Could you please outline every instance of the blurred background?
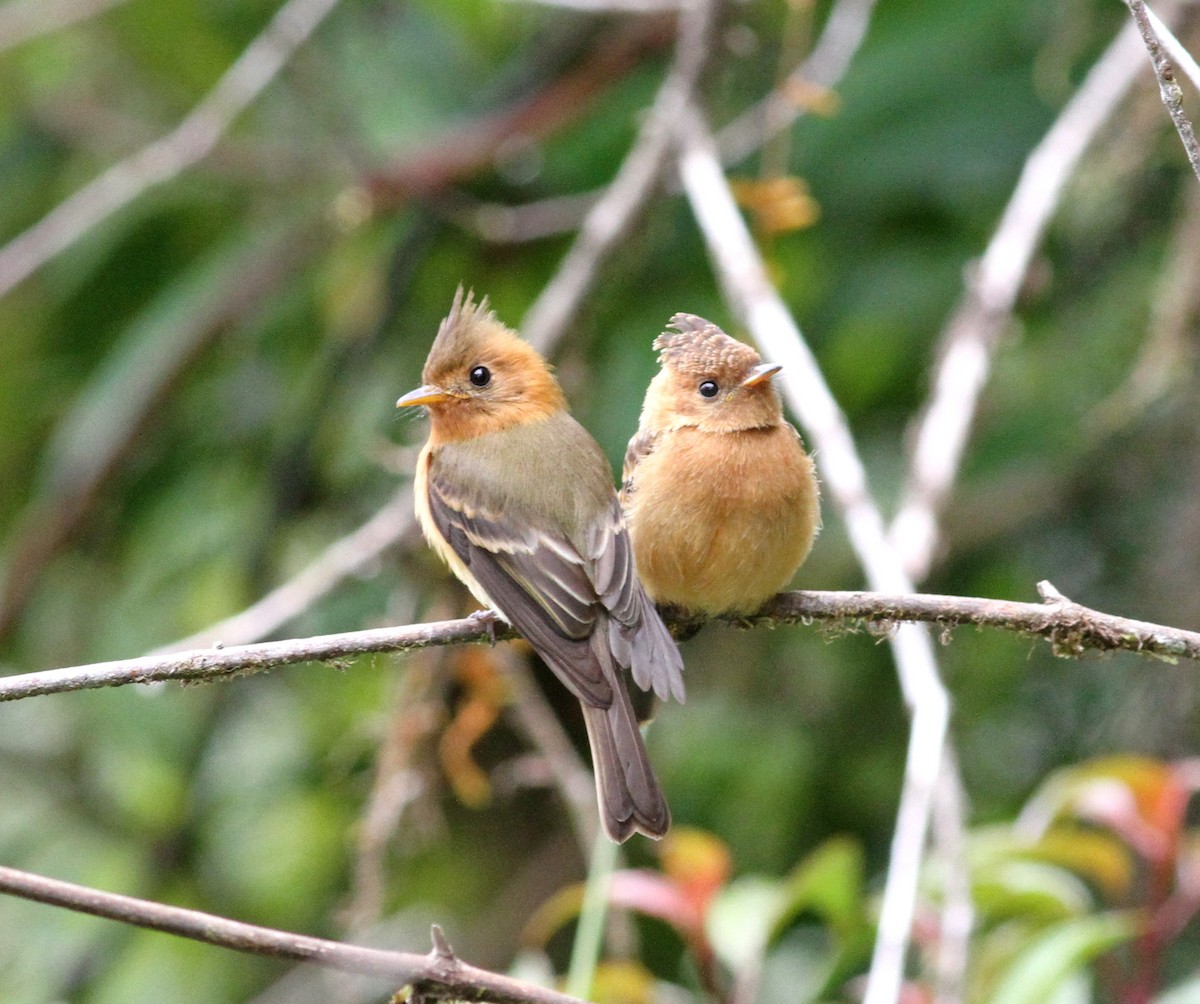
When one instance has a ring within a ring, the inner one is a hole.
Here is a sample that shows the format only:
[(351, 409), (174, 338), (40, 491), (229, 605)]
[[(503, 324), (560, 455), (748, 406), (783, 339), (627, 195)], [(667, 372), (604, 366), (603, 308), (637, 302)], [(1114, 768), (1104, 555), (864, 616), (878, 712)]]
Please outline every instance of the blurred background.
[[(386, 547), (363, 545), (354, 573), (257, 634), (276, 639), (465, 615), (472, 603), (397, 513), (427, 424), (392, 407), (412, 386), (458, 282), (489, 296), (502, 319), (516, 326), (553, 277), (588, 207), (626, 157), (674, 55), (676, 16), (485, 0), (294, 1), (281, 28), (279, 0), (4, 0), (0, 23), (0, 672), (15, 673), (139, 655), (188, 636), (237, 641), (210, 628), (327, 557), (330, 546), (375, 519)], [(473, 964), (507, 969), (538, 906), (583, 877), (587, 860), (541, 750), (512, 708), (521, 649), (502, 645), (306, 665), (214, 684), (71, 693), (0, 705), (0, 864), (281, 928), (425, 952), (432, 921)], [(1146, 62), (1069, 182), (1001, 338), (925, 590), (1035, 601), (1040, 578), (1094, 609), (1200, 629), (1200, 192)], [(850, 421), (884, 514), (892, 514), (945, 326), (1032, 150), (1124, 23), (1125, 5), (1094, 0), (891, 0), (872, 11), (865, 40), (836, 89), (792, 89), (806, 115), (727, 163), (767, 264)], [(844, 910), (802, 896), (780, 912), (758, 954), (761, 1000), (851, 999), (869, 960), (872, 907), (882, 883), (901, 781), (908, 720), (887, 646), (874, 636), (803, 627), (749, 631), (713, 624), (684, 646), (690, 699), (662, 711), (648, 742), (685, 845), (716, 870), (726, 919), (769, 910), (753, 891), (775, 890), (833, 853)], [(1191, 787), (1174, 768), (1197, 750), (1196, 667), (1125, 655), (1059, 660), (1042, 641), (959, 628), (940, 647), (974, 848), (989, 845), (1054, 778), (1114, 776), (1146, 805)], [(0, 998), (14, 1002), (378, 1000), (381, 990), (13, 899), (0, 899)], [(551, 351), (574, 412), (618, 467), (656, 363), (650, 344), (676, 310), (704, 315), (741, 337), (671, 171)], [(1080, 810), (1071, 830), (1101, 849), (1024, 872), (1023, 901), (991, 858), (972, 857), (982, 910), (968, 996), (983, 1001), (1047, 925), (1138, 904), (1182, 865), (1188, 821), (1181, 808), (1164, 826), (1165, 859)], [(816, 0), (757, 0), (723, 5), (700, 91), (718, 127), (752, 108), (806, 56), (831, 6)], [(1194, 888), (1137, 998), (1137, 952), (1086, 970), (1067, 1000), (1144, 1000), (1195, 975)], [(637, 925), (633, 984), (610, 990), (614, 999), (645, 999), (668, 983), (697, 1000), (712, 992), (688, 942), (664, 916)], [(142, 159), (79, 202), (71, 196), (189, 120), (240, 58), (266, 64), (281, 59), (216, 133), (175, 136), (192, 161)], [(837, 509), (826, 500), (824, 530), (796, 585), (819, 590), (864, 587)], [(693, 870), (635, 838), (626, 861), (678, 879)], [(527, 937), (561, 971), (570, 920)], [(584, 749), (578, 713), (554, 685), (544, 695), (576, 747)], [(715, 926), (723, 986), (737, 967)], [(1200, 18), (1193, 10), (1177, 30), (1195, 48)], [(133, 176), (130, 196), (87, 218)], [(913, 992), (928, 984), (918, 944)]]

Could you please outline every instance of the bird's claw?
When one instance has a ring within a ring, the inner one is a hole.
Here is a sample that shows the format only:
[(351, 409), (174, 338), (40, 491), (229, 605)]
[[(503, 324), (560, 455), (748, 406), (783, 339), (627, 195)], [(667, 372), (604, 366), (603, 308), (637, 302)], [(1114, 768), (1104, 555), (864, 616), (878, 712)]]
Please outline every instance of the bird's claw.
[(494, 647), (497, 641), (496, 628), (497, 616), (495, 612), (489, 609), (483, 609), (472, 612), (467, 618), (485, 630), (488, 638), (489, 646)]

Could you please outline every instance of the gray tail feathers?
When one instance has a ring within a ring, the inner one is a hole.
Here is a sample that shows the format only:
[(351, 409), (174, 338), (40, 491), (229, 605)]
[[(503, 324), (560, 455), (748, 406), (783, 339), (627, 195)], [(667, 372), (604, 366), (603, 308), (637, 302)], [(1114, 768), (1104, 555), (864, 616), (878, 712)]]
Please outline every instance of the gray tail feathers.
[(582, 704), (592, 752), (600, 811), (605, 830), (613, 842), (624, 842), (635, 830), (655, 839), (663, 837), (670, 826), (670, 811), (650, 765), (629, 696), (622, 681), (614, 680), (612, 703), (606, 709)]

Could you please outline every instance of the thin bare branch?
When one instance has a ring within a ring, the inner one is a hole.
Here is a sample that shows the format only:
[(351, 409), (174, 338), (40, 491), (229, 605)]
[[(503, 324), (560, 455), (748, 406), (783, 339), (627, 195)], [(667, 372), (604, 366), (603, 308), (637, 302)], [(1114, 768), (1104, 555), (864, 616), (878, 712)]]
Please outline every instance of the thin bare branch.
[(1184, 111), (1182, 91), (1176, 79), (1173, 66), (1143, 0), (1125, 0), (1129, 8), (1151, 59), (1163, 102), (1179, 135), (1190, 163), (1196, 176), (1200, 181), (1200, 147), (1190, 120)]
[(55, 207), (39, 221), (0, 249), (0, 297), (5, 295), (37, 269), (154, 186), (174, 178), (208, 154), (239, 115), (276, 76), (284, 64), (330, 12), (339, 0), (286, 0), (260, 35), (255, 38), (203, 99), (173, 131), (111, 167)]
[(520, 325), (523, 335), (543, 353), (571, 323), (581, 303), (594, 284), (600, 268), (627, 235), (659, 185), (670, 152), (672, 132), (680, 114), (690, 101), (710, 52), (718, 0), (684, 0), (675, 58), (635, 141), (612, 182), (587, 213), (576, 238), (555, 275), (528, 310)]
[[(850, 591), (799, 591), (779, 594), (754, 615), (730, 619), (735, 626), (807, 625), (817, 620), (843, 630), (893, 631), (904, 622), (931, 624), (946, 630), (961, 626), (989, 627), (1047, 639), (1058, 656), (1079, 656), (1088, 651), (1105, 652), (1127, 651), (1171, 661), (1181, 659), (1200, 660), (1200, 633), (1100, 612), (1063, 598), (1050, 586), (1040, 584), (1045, 600), (1039, 603), (933, 594)], [(435, 646), (512, 640), (518, 636), (511, 628), (480, 613), (467, 618), (230, 647), (218, 647), (0, 677), (0, 702), (50, 694), (160, 681), (198, 682), (250, 674), (301, 662), (337, 662), (363, 654), (402, 653)], [(667, 610), (667, 623), (684, 623)]]
[(947, 746), (942, 772), (935, 793), (933, 824), (935, 835), (935, 852), (941, 864), (943, 902), (934, 965), (934, 1004), (962, 1004), (966, 997), (966, 984), (971, 936), (975, 920), (975, 910), (963, 822), (968, 816), (962, 782), (953, 747)]
[[(679, 168), (684, 188), (732, 310), (771, 359), (784, 365), (783, 390), (787, 401), (808, 433), (827, 488), (843, 513), (852, 546), (872, 588), (909, 592), (913, 588), (886, 536), (882, 514), (869, 489), (866, 474), (847, 423), (795, 321), (773, 285), (725, 178), (715, 142), (700, 111), (692, 107), (676, 133), (680, 144)], [(905, 624), (890, 636), (901, 688), (912, 715), (905, 771), (873, 958), (865, 998), (866, 1004), (893, 1004), (898, 999), (914, 913), (919, 873), (931, 816), (933, 794), (940, 774), (949, 718), (949, 697), (942, 683), (928, 630)]]
[(397, 495), (365, 523), (349, 534), (333, 543), (300, 572), (242, 611), (189, 637), (157, 650), (153, 655), (182, 651), (219, 643), (223, 645), (247, 645), (269, 635), (305, 611), (351, 576), (359, 573), (377, 560), (382, 553), (402, 539), (415, 525), (411, 486), (405, 486)]
[(829, 13), (818, 41), (807, 58), (763, 99), (719, 130), (717, 140), (724, 164), (737, 164), (790, 126), (810, 109), (814, 91), (828, 91), (839, 83), (866, 37), (876, 0), (839, 0)]
[(394, 981), (397, 987), (410, 987), (412, 1000), (488, 1001), (497, 1004), (579, 1004), (576, 998), (468, 965), (456, 957), (439, 928), (433, 927), (434, 949), (427, 955), (379, 950), (239, 923), (219, 916), (102, 891), (0, 866), (0, 892), (63, 908), (187, 938), (249, 954), (306, 962), (342, 971), (377, 976)]
[(1062, 192), (1082, 156), (1129, 89), (1141, 62), (1141, 48), (1131, 24), (1119, 33), (1025, 163), (1020, 179), (982, 258), (969, 277), (966, 292), (943, 331), (931, 396), (918, 425), (901, 503), (888, 535), (910, 576), (917, 582), (925, 577), (936, 554), (939, 538), (939, 520), (960, 467), (981, 392), (990, 374), (992, 355), (1012, 312), (1031, 260), (1060, 201)]
[(118, 349), (113, 350), (58, 422), (43, 457), (38, 484), (8, 545), (8, 560), (0, 575), (0, 638), (10, 633), (38, 586), (44, 570), (88, 520), (108, 484), (120, 475), (123, 465), (177, 382), (221, 334), (258, 311), (310, 252), (319, 222), (303, 221), (260, 236), (232, 255), (228, 251), (181, 282), (176, 282), (131, 325)]
[(53, 33), (98, 15), (128, 0), (13, 0), (0, 8), (0, 53), (40, 36)]
[(1177, 65), (1191, 81), (1196, 88), (1200, 91), (1200, 64), (1184, 46), (1168, 25), (1163, 22), (1147, 4), (1146, 13), (1152, 27), (1162, 40), (1164, 46), (1175, 61)]
[(511, 639), (515, 633), (484, 615), (457, 620), (359, 631), (230, 647), (221, 646), (172, 654), (154, 655), (0, 678), (0, 701), (51, 693), (162, 681), (208, 681), (236, 675), (246, 675), (285, 665), (313, 661), (336, 661), (365, 654), (406, 652), (437, 645)]

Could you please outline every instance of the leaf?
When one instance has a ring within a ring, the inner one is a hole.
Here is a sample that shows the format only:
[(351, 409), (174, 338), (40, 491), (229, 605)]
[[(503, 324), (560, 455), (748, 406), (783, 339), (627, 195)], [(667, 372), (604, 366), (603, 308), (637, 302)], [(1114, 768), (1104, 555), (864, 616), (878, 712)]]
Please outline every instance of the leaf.
[(785, 899), (771, 931), (772, 940), (801, 912), (809, 909), (821, 916), (840, 937), (845, 938), (861, 927), (864, 921), (863, 852), (858, 842), (848, 837), (835, 837), (821, 845), (795, 867), (785, 883)]
[(731, 855), (727, 845), (717, 837), (697, 828), (677, 826), (664, 838), (660, 853), (663, 870), (700, 913), (704, 912), (718, 890), (728, 881), (732, 867)]
[(1133, 880), (1134, 868), (1128, 848), (1111, 834), (1075, 826), (1062, 825), (1054, 827), (1028, 852), (1035, 858), (1064, 866), (1092, 882), (1108, 896), (1115, 899), (1128, 893)]
[(775, 928), (775, 919), (786, 901), (786, 893), (780, 881), (760, 876), (748, 876), (737, 879), (720, 892), (712, 904), (706, 918), (706, 931), (717, 957), (733, 971), (738, 971), (761, 958)]
[(1133, 937), (1137, 927), (1134, 913), (1125, 912), (1095, 915), (1069, 920), (1049, 927), (1020, 952), (1001, 980), (996, 993), (988, 1000), (988, 1004), (1045, 1004), (1070, 977), (1081, 972), (1085, 965), (1100, 955)]

